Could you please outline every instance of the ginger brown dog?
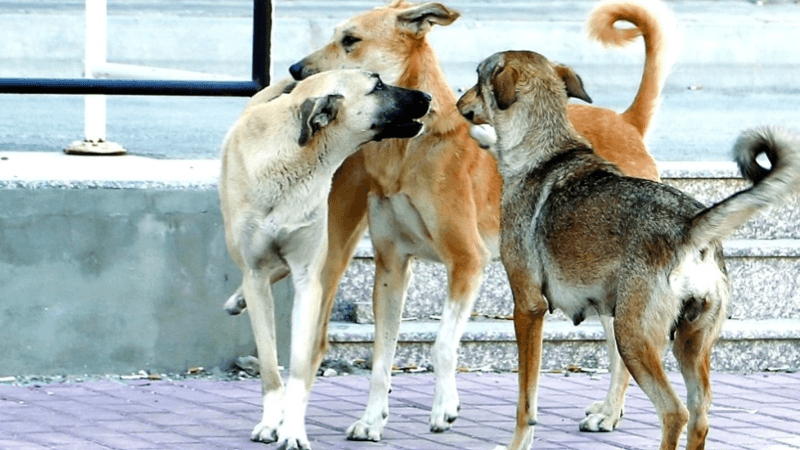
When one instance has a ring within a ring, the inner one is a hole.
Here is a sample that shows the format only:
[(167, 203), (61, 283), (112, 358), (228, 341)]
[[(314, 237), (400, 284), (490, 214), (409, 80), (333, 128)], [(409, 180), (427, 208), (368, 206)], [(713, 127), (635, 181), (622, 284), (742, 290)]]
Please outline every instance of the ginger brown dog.
[[(458, 344), (478, 293), (484, 268), (498, 254), (500, 179), (495, 160), (480, 148), (469, 134), (469, 124), (457, 113), (455, 96), (438, 64), (436, 55), (425, 36), (436, 25), (449, 26), (460, 14), (439, 3), (412, 4), (401, 0), (355, 16), (337, 27), (330, 43), (291, 66), (291, 74), (299, 80), (322, 71), (346, 68), (361, 68), (379, 73), (388, 84), (423, 90), (433, 95), (432, 110), (423, 120), (426, 130), (413, 140), (391, 140), (368, 144), (347, 160), (335, 174), (329, 199), (329, 251), (322, 273), (323, 299), (320, 333), (324, 335), (339, 282), (368, 224), (375, 252), (376, 274), (373, 294), (376, 328), (369, 402), (361, 418), (346, 431), (349, 439), (378, 441), (389, 416), (388, 397), (392, 367), (403, 306), (414, 260), (420, 258), (444, 263), (448, 277), (448, 292), (432, 357), (436, 375), (435, 397), (430, 418), (431, 431), (446, 431), (458, 415), (460, 406), (455, 377)], [(615, 2), (590, 18), (590, 26), (599, 39), (613, 44), (640, 33), (646, 42), (646, 61), (641, 85), (633, 105), (622, 115), (598, 107), (575, 107), (575, 125), (586, 134), (601, 154), (617, 162), (628, 175), (658, 179), (655, 163), (642, 142), (658, 104), (659, 96), (668, 68), (668, 35), (657, 14), (635, 2)], [(628, 378), (621, 363), (614, 364), (612, 355), (612, 371), (615, 375), (607, 400), (592, 409), (598, 429), (613, 428), (619, 419)], [(240, 290), (225, 305), (231, 314), (240, 312), (245, 303)], [(631, 21), (637, 30), (617, 31), (612, 25), (619, 20)], [(580, 85), (580, 79), (566, 72), (564, 81)], [(618, 152), (620, 140), (627, 144), (627, 153)], [(322, 353), (327, 342), (320, 341)], [(613, 333), (608, 344), (613, 347)]]
[[(459, 111), (475, 125), (489, 124), (496, 132), (497, 140), (492, 149), (504, 180), (501, 199), (501, 257), (510, 282), (514, 300), (514, 323), (519, 355), (519, 393), (515, 431), (509, 449), (530, 449), (537, 417), (537, 391), (541, 356), (543, 316), (558, 307), (578, 325), (591, 312), (612, 318), (620, 355), (629, 371), (654, 404), (662, 425), (661, 450), (676, 450), (682, 433), (688, 422), (687, 449), (704, 449), (709, 426), (707, 416), (711, 401), (710, 357), (730, 305), (730, 290), (720, 242), (757, 213), (782, 202), (800, 186), (800, 137), (779, 129), (756, 129), (741, 135), (733, 151), (743, 175), (755, 185), (708, 208), (674, 188), (648, 180), (623, 176), (618, 167), (594, 154), (588, 141), (573, 128), (567, 114), (567, 96), (580, 96), (561, 80), (564, 68), (533, 52), (503, 52), (491, 56), (478, 65), (478, 82), (458, 102)], [(686, 385), (688, 410), (670, 385), (660, 358), (670, 339)], [(767, 155), (773, 169), (765, 169), (756, 164), (756, 156)]]
[[(422, 92), (384, 85), (377, 74), (356, 70), (343, 70), (320, 74), (303, 81), (280, 82), (264, 90), (251, 100), (223, 142), (220, 196), (228, 251), (243, 273), (242, 292), (246, 299), (258, 353), (262, 386), (263, 416), (252, 432), (251, 439), (266, 442), (280, 441), (282, 449), (310, 449), (305, 430), (305, 411), (312, 383), (323, 355), (316, 351), (327, 337), (319, 332), (322, 289), (319, 277), (327, 254), (327, 203), (330, 181), (335, 170), (365, 142), (390, 138), (409, 138), (418, 134), (423, 125), (417, 120), (429, 110), (430, 95)], [(285, 391), (278, 368), (273, 297), (270, 284), (291, 273), (295, 293), (292, 314), (291, 369)]]

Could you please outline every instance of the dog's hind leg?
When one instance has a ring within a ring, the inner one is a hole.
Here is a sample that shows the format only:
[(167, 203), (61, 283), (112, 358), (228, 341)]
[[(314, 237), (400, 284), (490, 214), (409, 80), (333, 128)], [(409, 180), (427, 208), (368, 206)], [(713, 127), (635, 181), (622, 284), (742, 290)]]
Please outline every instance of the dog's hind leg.
[(394, 246), (390, 239), (381, 239), (373, 233), (373, 241), (375, 245), (375, 257), (376, 271), (373, 295), (373, 305), (375, 320), (375, 338), (373, 352), (372, 372), (368, 402), (362, 417), (347, 429), (347, 438), (351, 440), (364, 440), (379, 441), (389, 414), (388, 396), (391, 386), (391, 373), (406, 294), (411, 277), (412, 259), (407, 255), (398, 255), (394, 250)]
[(602, 431), (612, 431), (617, 427), (624, 413), (624, 405), (626, 392), (629, 386), (630, 374), (624, 364), (617, 348), (612, 317), (601, 315), (600, 320), (605, 332), (608, 351), (610, 372), (610, 386), (605, 400), (596, 402), (586, 408), (586, 417), (580, 422), (579, 427), (581, 431), (597, 432)]
[(614, 324), (620, 353), (631, 374), (641, 388), (653, 403), (661, 423), (662, 436), (660, 450), (676, 450), (682, 433), (690, 414), (672, 387), (662, 364), (662, 355), (668, 339), (673, 320), (664, 318), (669, 317), (666, 311), (657, 311), (662, 299), (651, 299), (650, 287), (646, 280), (628, 280), (628, 285), (624, 292), (625, 298), (618, 298)]
[(477, 234), (471, 238), (454, 239), (452, 235), (446, 244), (452, 247), (461, 247), (449, 252), (450, 260), (445, 262), (448, 267), (448, 296), (443, 307), (440, 326), (432, 351), (436, 382), (435, 394), (430, 419), (430, 428), (434, 433), (448, 430), (459, 415), (460, 403), (456, 382), (457, 351), (480, 289), (484, 268), (490, 257)]
[(258, 352), (259, 366), (262, 389), (262, 399), (263, 413), (261, 421), (252, 429), (251, 440), (270, 443), (276, 441), (278, 437), (277, 433), (278, 427), (283, 418), (283, 386), (278, 366), (274, 312), (274, 302), (268, 275), (262, 271), (256, 270), (246, 270), (243, 275), (243, 291), (250, 300), (250, 307), (248, 313)]
[(710, 358), (713, 344), (717, 339), (721, 325), (725, 318), (725, 308), (717, 308), (716, 317), (710, 317), (710, 326), (708, 318), (701, 317), (698, 321), (706, 320), (702, 327), (681, 321), (678, 325), (673, 346), (673, 351), (680, 366), (687, 390), (687, 404), (689, 411), (689, 421), (687, 429), (687, 450), (703, 450), (709, 429), (708, 418), (708, 412), (712, 399), (710, 380)]
[(687, 406), (689, 410), (689, 420), (687, 430), (687, 450), (701, 450), (705, 448), (705, 443), (709, 428), (708, 421), (708, 410), (710, 406), (712, 397), (710, 382), (710, 356), (713, 339), (709, 339), (704, 330), (697, 330), (693, 332), (677, 332), (674, 347), (675, 355), (679, 362), (681, 370), (687, 389)]

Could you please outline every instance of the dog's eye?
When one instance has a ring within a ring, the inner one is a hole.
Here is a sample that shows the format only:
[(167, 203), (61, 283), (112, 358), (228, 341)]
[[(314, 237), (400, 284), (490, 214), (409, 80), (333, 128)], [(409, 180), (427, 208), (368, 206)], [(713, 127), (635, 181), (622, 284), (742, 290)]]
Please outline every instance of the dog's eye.
[(347, 35), (342, 38), (341, 43), (343, 47), (348, 48), (361, 41), (361, 39), (357, 37), (351, 35)]

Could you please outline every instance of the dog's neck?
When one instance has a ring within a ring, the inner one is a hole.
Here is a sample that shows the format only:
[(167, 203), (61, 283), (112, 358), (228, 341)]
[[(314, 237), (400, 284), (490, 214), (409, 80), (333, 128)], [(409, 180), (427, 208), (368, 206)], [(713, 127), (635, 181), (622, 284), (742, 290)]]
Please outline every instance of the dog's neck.
[(428, 115), (422, 119), (430, 133), (439, 134), (447, 134), (459, 126), (466, 126), (466, 123), (459, 113), (456, 107), (456, 97), (441, 69), (436, 54), (424, 37), (410, 46), (410, 51), (408, 55), (405, 70), (397, 80), (397, 85), (405, 88), (421, 90), (432, 95), (431, 109)]
[(565, 151), (577, 148), (590, 148), (590, 143), (576, 131), (569, 120), (564, 102), (547, 102), (538, 100), (528, 105), (513, 105), (506, 118), (496, 122), (498, 169), (506, 181), (523, 178), (538, 166)]

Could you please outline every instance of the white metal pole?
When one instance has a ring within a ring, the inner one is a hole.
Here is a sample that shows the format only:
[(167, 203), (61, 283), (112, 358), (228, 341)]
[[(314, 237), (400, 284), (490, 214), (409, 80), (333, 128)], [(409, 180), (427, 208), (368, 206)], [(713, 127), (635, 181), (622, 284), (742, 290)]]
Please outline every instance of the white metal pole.
[[(94, 68), (105, 63), (107, 56), (107, 0), (86, 0), (85, 50), (84, 73), (85, 78), (94, 78)], [(105, 141), (106, 127), (106, 99), (104, 95), (86, 95), (85, 100), (85, 140), (92, 142)]]
[[(84, 100), (84, 140), (72, 143), (65, 151), (71, 154), (124, 154), (126, 150), (118, 144), (106, 141), (106, 95), (85, 95)], [(107, 0), (85, 0), (85, 45), (84, 78), (95, 78), (95, 68), (105, 65), (107, 57)]]

